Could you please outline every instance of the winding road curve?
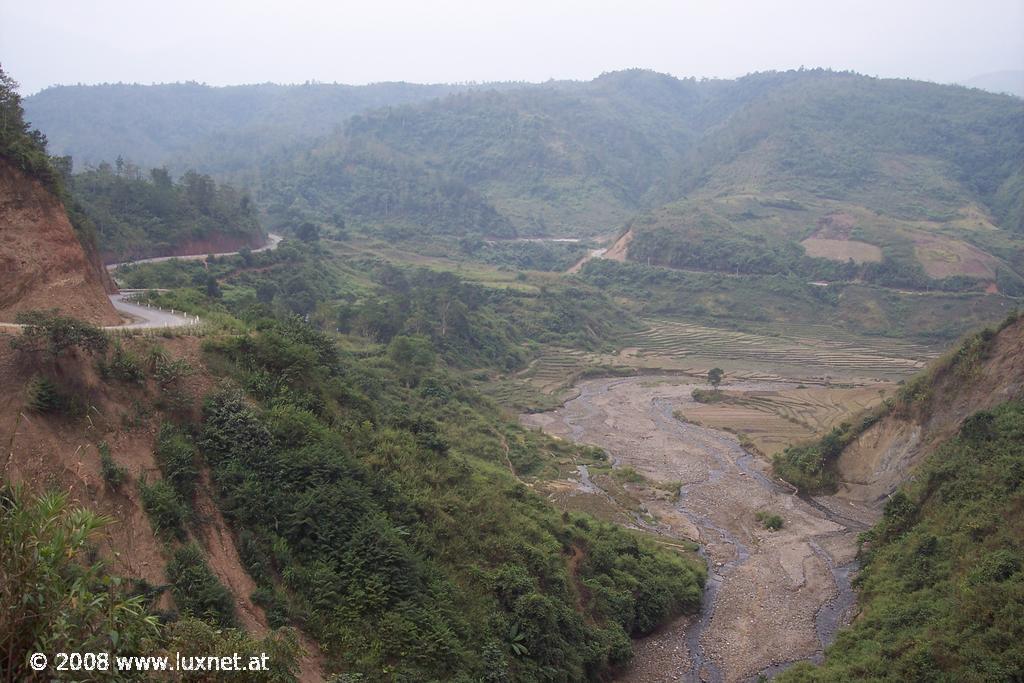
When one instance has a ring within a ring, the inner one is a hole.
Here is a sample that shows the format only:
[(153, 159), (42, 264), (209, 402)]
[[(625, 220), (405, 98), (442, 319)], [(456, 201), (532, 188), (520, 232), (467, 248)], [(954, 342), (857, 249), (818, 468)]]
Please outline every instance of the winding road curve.
[[(130, 299), (134, 294), (150, 290), (123, 290), (117, 294), (108, 295), (115, 310), (132, 321), (115, 326), (106, 326), (104, 330), (134, 329), (171, 328), (192, 326), (200, 322), (199, 318), (170, 310), (165, 310), (136, 303)], [(175, 260), (205, 260), (209, 254), (195, 255), (157, 257), (106, 265), (108, 272), (113, 272), (124, 266)], [(251, 251), (255, 253), (276, 249), (282, 240), (282, 236), (270, 233), (267, 244), (260, 248)], [(216, 257), (238, 255), (238, 251), (212, 254)]]
[[(793, 661), (819, 657), (839, 627), (849, 619), (854, 601), (849, 579), (855, 567), (856, 534), (873, 520), (873, 513), (824, 497), (805, 501), (769, 476), (766, 462), (747, 453), (733, 434), (680, 421), (672, 415), (692, 402), (691, 391), (703, 384), (680, 378), (641, 377), (591, 380), (579, 384), (580, 395), (554, 412), (522, 416), (521, 421), (551, 434), (604, 448), (618, 466), (630, 466), (654, 482), (679, 482), (678, 500), (647, 498), (643, 502), (661, 522), (657, 531), (669, 537), (699, 541), (710, 570), (701, 613), (638, 643), (635, 665), (620, 678), (629, 683), (676, 681), (744, 681), (772, 675)], [(756, 516), (759, 511), (782, 515), (786, 526), (774, 533), (763, 528)], [(730, 384), (732, 390), (778, 389), (790, 385), (782, 383), (745, 382)]]

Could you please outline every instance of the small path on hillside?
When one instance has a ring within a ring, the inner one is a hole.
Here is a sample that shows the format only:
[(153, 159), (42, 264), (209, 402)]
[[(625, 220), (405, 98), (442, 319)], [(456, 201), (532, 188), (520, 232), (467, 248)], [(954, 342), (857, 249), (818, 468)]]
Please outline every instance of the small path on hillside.
[[(673, 680), (698, 681), (742, 681), (774, 673), (790, 662), (819, 656), (837, 628), (848, 620), (854, 604), (850, 576), (855, 567), (856, 535), (872, 518), (871, 513), (829, 500), (828, 506), (801, 499), (769, 476), (767, 464), (744, 451), (733, 434), (682, 422), (673, 417), (673, 412), (692, 404), (691, 391), (704, 385), (674, 376), (589, 380), (578, 385), (581, 394), (556, 411), (521, 416), (522, 422), (563, 438), (603, 447), (618, 466), (630, 466), (654, 482), (680, 482), (678, 502), (650, 499), (643, 502), (672, 537), (699, 541), (710, 568), (701, 615), (683, 619), (637, 645), (637, 661), (619, 680), (658, 683)], [(755, 516), (761, 511), (782, 515), (786, 525), (776, 533), (764, 529)], [(780, 389), (791, 385), (783, 383), (739, 382), (728, 387), (740, 391)], [(845, 516), (834, 515), (829, 508), (842, 510)]]

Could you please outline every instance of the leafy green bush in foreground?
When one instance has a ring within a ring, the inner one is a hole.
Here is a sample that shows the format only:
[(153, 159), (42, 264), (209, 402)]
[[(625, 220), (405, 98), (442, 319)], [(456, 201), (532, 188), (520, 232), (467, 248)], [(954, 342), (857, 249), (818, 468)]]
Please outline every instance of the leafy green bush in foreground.
[(339, 354), (327, 337), (299, 324), (264, 321), (255, 335), (208, 343), (207, 353), (221, 356), (240, 385), (258, 388), (257, 404), (232, 387), (221, 387), (206, 399), (198, 447), (211, 467), (223, 511), (244, 538), (241, 556), (260, 587), (260, 599), (292, 616), (326, 647), (330, 666), (374, 680), (581, 680), (598, 678), (630, 657), (630, 636), (646, 633), (673, 616), (699, 607), (705, 568), (698, 562), (665, 551), (614, 526), (562, 515), (509, 476), (495, 430), (501, 421), (440, 368), (423, 367), (416, 388), (396, 379), (391, 361), (381, 355), (375, 364)]

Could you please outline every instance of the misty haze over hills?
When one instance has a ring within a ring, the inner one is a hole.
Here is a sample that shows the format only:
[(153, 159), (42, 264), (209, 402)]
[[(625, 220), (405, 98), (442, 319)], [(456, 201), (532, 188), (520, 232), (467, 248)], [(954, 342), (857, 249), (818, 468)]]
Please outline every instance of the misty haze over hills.
[[(38, 1), (4, 8), (0, 34), (31, 84), (201, 75), (222, 86), (188, 83), (51, 86), (21, 99), (18, 69), (0, 68), (0, 431), (7, 446), (0, 481), (0, 680), (44, 680), (47, 653), (95, 650), (116, 656), (263, 653), (271, 668), (245, 676), (259, 683), (662, 683), (667, 682), (1018, 681), (1024, 653), (1024, 109), (1015, 45), (1024, 47), (1024, 5), (1007, 0), (966, 3), (752, 3), (432, 2), (152, 3)], [(296, 72), (427, 79), (433, 74), (530, 74), (533, 81), (275, 85)], [(796, 66), (808, 59), (890, 76), (905, 73), (946, 81), (977, 71), (964, 85)], [(722, 75), (764, 69), (738, 78), (680, 78), (663, 72), (696, 65)]]
[(1024, 70), (1007, 70), (979, 75), (964, 81), (963, 85), (987, 90), (991, 92), (1012, 94), (1018, 97), (1024, 97)]
[[(53, 150), (74, 155), (78, 167), (120, 157), (143, 166), (166, 165), (177, 171), (194, 167), (250, 189), (272, 229), (284, 230), (306, 221), (332, 224), (342, 215), (349, 228), (397, 239), (614, 236), (629, 230), (627, 258), (654, 264), (711, 271), (768, 274), (799, 273), (810, 280), (856, 279), (914, 289), (1024, 291), (1024, 166), (1024, 104), (1020, 99), (959, 87), (820, 70), (761, 73), (734, 80), (682, 80), (648, 70), (608, 72), (595, 80), (490, 86), (334, 85), (208, 87), (194, 84), (81, 86), (49, 89), (26, 100), (27, 113), (50, 139)], [(847, 262), (847, 249), (862, 249), (872, 257), (863, 263)], [(825, 250), (808, 260), (807, 248)]]

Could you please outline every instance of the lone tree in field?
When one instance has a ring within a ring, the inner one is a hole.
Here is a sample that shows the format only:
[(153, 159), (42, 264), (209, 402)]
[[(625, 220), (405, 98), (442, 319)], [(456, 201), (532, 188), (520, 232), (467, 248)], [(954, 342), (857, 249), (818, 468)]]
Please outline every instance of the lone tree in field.
[(716, 392), (724, 377), (724, 371), (720, 368), (716, 367), (708, 370), (708, 381), (713, 387)]

